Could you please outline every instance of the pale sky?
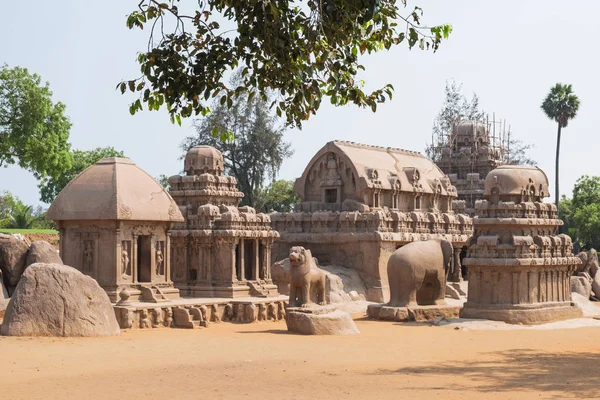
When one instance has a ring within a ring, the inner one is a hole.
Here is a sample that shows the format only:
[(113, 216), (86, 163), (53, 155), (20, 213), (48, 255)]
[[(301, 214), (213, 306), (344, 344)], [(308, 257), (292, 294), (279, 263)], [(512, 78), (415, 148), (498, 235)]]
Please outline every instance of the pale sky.
[[(508, 120), (516, 137), (537, 147), (530, 153), (548, 175), (553, 193), (556, 124), (545, 117), (540, 108), (543, 98), (556, 82), (570, 83), (582, 102), (578, 115), (563, 132), (561, 151), (561, 194), (571, 195), (573, 184), (582, 175), (600, 175), (600, 164), (595, 157), (600, 140), (594, 131), (598, 126), (600, 99), (598, 95), (598, 48), (600, 1), (533, 0), (487, 1), (409, 0), (409, 6), (420, 5), (425, 11), (424, 22), (429, 25), (451, 23), (454, 31), (437, 53), (409, 50), (402, 46), (364, 59), (367, 70), (363, 77), (371, 89), (391, 82), (396, 90), (393, 101), (380, 106), (376, 113), (351, 106), (337, 108), (326, 104), (305, 125), (302, 131), (289, 131), (285, 136), (295, 150), (295, 155), (284, 163), (278, 178), (291, 179), (298, 177), (314, 154), (328, 141), (336, 139), (422, 151), (430, 138), (433, 119), (442, 105), (445, 82), (452, 79), (463, 83), (464, 94), (478, 93), (482, 109)], [(166, 112), (143, 112), (131, 117), (128, 107), (133, 95), (124, 96), (114, 89), (119, 81), (140, 76), (135, 54), (146, 47), (147, 31), (129, 31), (125, 25), (126, 15), (137, 6), (138, 1), (100, 1), (64, 0), (60, 2), (21, 0), (3, 3), (0, 15), (0, 64), (25, 67), (50, 82), (54, 100), (65, 103), (72, 123), (71, 140), (73, 148), (86, 150), (101, 146), (115, 146), (153, 176), (177, 174), (181, 169), (179, 143), (191, 132), (191, 120), (184, 121), (182, 127), (171, 125)], [(30, 173), (15, 167), (0, 170), (0, 190), (9, 190), (28, 204), (40, 204), (37, 182)]]

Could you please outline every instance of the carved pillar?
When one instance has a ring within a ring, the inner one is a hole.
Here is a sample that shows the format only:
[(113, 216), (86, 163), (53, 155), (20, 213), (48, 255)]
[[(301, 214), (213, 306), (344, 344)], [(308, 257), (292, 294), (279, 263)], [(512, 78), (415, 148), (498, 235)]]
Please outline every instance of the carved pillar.
[(132, 269), (132, 278), (134, 283), (138, 283), (138, 236), (137, 234), (133, 234), (132, 253), (131, 257)]
[(260, 251), (260, 241), (259, 239), (255, 239), (253, 240), (254, 248), (254, 270), (253, 275), (254, 273), (253, 280), (259, 281), (260, 279), (260, 270), (261, 266)]
[(115, 232), (115, 238), (114, 236), (115, 244), (114, 242), (115, 250), (115, 258), (116, 262), (115, 265), (116, 269), (115, 274), (116, 272), (115, 278), (116, 276), (115, 282), (117, 283), (123, 280), (122, 278), (123, 274), (122, 267), (122, 247), (121, 240), (122, 242), (121, 234), (121, 230), (117, 229)]
[(151, 240), (150, 257), (151, 259), (150, 282), (155, 284), (157, 275), (156, 272), (156, 255), (157, 243), (157, 239), (155, 234), (151, 234)]
[(245, 239), (240, 239), (239, 242), (238, 246), (239, 262), (240, 271), (239, 278), (240, 282), (245, 280)]
[(171, 231), (167, 231), (166, 235), (165, 246), (163, 257), (165, 265), (165, 280), (170, 283), (171, 281)]
[(265, 255), (266, 261), (266, 269), (267, 273), (265, 279), (271, 279), (271, 258), (272, 246), (272, 242), (270, 239), (266, 241)]
[(236, 254), (236, 248), (238, 245), (238, 240), (234, 240), (231, 242), (227, 244), (230, 246), (231, 252), (231, 264), (232, 282), (237, 282), (236, 265), (237, 265)]
[(212, 271), (213, 265), (212, 261), (213, 257), (213, 249), (215, 248), (210, 241), (206, 243), (206, 281), (209, 282), (212, 280)]

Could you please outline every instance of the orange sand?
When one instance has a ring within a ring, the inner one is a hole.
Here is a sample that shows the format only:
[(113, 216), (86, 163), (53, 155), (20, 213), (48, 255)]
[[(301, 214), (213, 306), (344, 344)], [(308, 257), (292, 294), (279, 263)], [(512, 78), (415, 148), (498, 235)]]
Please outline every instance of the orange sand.
[(469, 399), (600, 398), (600, 327), (547, 331), (466, 331), (443, 327), (403, 325), (386, 322), (358, 320), (361, 335), (349, 337), (298, 336), (286, 333), (284, 322), (243, 325), (224, 323), (197, 330), (155, 329), (124, 332), (119, 337), (66, 339), (0, 337), (0, 398), (5, 399), (245, 399), (431, 399), (444, 398)]

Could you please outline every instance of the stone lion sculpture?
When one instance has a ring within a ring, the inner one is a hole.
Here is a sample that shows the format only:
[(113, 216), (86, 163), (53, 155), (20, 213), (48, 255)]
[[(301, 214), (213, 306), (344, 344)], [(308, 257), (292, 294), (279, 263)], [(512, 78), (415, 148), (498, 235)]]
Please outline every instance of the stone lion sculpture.
[(325, 300), (326, 278), (325, 272), (317, 267), (310, 251), (300, 246), (291, 247), (289, 254), (290, 268), (290, 289), (289, 306), (294, 307), (309, 307), (312, 303), (310, 298), (311, 288), (316, 286), (318, 303), (322, 305), (326, 304)]

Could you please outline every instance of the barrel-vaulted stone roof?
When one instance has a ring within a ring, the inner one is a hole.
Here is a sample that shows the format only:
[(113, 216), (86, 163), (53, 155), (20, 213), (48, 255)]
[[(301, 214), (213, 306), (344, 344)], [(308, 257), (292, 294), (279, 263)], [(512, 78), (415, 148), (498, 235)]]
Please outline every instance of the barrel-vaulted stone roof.
[(72, 180), (60, 193), (47, 211), (46, 218), (57, 221), (64, 220), (121, 220), (182, 222), (184, 219), (178, 207), (167, 191), (152, 177), (127, 158), (104, 158), (86, 169)]
[[(437, 193), (444, 195), (456, 196), (455, 192), (448, 194), (449, 181), (443, 172), (431, 161), (419, 152), (387, 147), (367, 145), (344, 141), (333, 141), (327, 143), (310, 161), (300, 178), (296, 181), (295, 189), (302, 197), (303, 189), (312, 170), (323, 158), (328, 153), (334, 153), (347, 165), (351, 165), (357, 177), (357, 194), (376, 184), (379, 189), (392, 189), (399, 186), (401, 191), (412, 191), (416, 185), (423, 193)], [(447, 184), (440, 183), (447, 180)]]

